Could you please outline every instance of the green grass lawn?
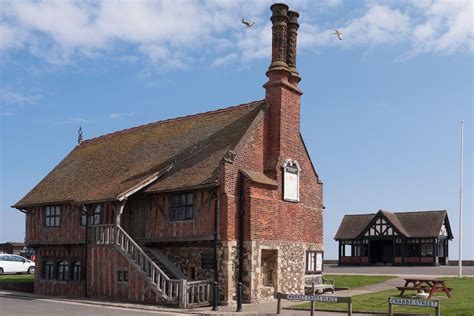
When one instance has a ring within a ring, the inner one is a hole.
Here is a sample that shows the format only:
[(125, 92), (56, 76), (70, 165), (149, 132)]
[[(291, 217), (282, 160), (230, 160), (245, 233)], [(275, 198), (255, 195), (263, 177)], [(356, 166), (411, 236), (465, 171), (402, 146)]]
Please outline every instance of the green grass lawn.
[(8, 283), (12, 282), (25, 283), (30, 283), (34, 282), (34, 274), (28, 275), (30, 274), (16, 274), (14, 275), (0, 275), (0, 283)]
[(390, 279), (397, 278), (394, 276), (378, 276), (356, 275), (332, 275), (326, 274), (323, 276), (327, 279), (335, 280), (335, 288), (347, 288), (351, 289), (365, 286), (382, 282)]
[[(452, 295), (452, 299), (447, 298), (445, 294), (437, 293), (441, 306), (441, 314), (451, 316), (456, 315), (474, 315), (474, 278), (442, 278), (447, 281), (446, 284), (453, 289)], [(399, 296), (399, 291), (395, 289), (381, 292), (353, 296), (353, 311), (388, 312), (388, 296)], [(434, 308), (420, 308), (400, 306), (394, 306), (394, 312), (417, 313), (434, 313)], [(347, 310), (347, 304), (316, 303), (316, 309), (339, 310), (343, 311)], [(292, 306), (298, 308), (309, 308), (310, 303), (306, 303)]]

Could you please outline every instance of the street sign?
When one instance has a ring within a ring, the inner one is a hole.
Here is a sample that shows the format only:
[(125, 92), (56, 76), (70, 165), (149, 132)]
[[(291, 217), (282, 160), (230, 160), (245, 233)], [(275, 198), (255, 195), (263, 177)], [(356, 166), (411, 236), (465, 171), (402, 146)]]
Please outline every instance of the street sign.
[(388, 303), (389, 311), (389, 316), (393, 316), (393, 305), (413, 306), (414, 307), (428, 307), (435, 308), (436, 316), (440, 316), (440, 304), (438, 300), (419, 299), (415, 299), (399, 297), (389, 297)]
[(284, 299), (294, 301), (307, 301), (311, 302), (310, 315), (314, 315), (314, 302), (340, 303), (344, 303), (348, 304), (348, 316), (352, 315), (352, 297), (341, 297), (333, 296), (313, 295), (295, 294), (281, 293), (277, 293), (278, 304), (277, 307), (277, 314), (281, 314), (281, 299)]

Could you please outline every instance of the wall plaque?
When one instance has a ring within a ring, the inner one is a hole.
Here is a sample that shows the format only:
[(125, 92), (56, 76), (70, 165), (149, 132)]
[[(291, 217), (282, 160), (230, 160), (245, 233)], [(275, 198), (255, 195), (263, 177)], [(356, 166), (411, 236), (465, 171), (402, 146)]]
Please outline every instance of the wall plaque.
[(299, 180), (300, 168), (298, 162), (290, 159), (288, 159), (283, 166), (283, 199), (287, 201), (298, 202), (299, 200)]

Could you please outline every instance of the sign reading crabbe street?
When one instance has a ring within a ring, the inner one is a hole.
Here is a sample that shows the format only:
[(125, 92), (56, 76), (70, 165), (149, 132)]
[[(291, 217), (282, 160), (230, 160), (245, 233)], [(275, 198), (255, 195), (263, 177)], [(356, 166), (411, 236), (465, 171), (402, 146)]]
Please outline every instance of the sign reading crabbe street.
[(404, 298), (390, 297), (389, 303), (393, 305), (405, 305), (409, 306), (428, 307), (438, 307), (439, 305), (439, 301), (435, 300), (431, 300), (413, 299)]

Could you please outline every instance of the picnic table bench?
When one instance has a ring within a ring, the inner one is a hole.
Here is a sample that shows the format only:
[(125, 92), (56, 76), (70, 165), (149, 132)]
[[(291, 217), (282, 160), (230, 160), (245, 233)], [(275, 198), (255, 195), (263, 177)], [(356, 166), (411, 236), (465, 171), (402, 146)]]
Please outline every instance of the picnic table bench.
[(321, 274), (317, 274), (313, 275), (305, 275), (305, 292), (310, 292), (309, 294), (323, 293), (326, 289), (331, 291), (333, 295), (334, 293), (334, 281), (329, 279), (327, 279)]
[(420, 292), (421, 290), (429, 292), (428, 298), (432, 297), (434, 293), (439, 292), (444, 292), (451, 299), (451, 292), (453, 289), (446, 286), (446, 280), (434, 279), (408, 278), (405, 278), (405, 285), (396, 287), (400, 292), (399, 296), (403, 296), (404, 292), (410, 290), (414, 290)]

